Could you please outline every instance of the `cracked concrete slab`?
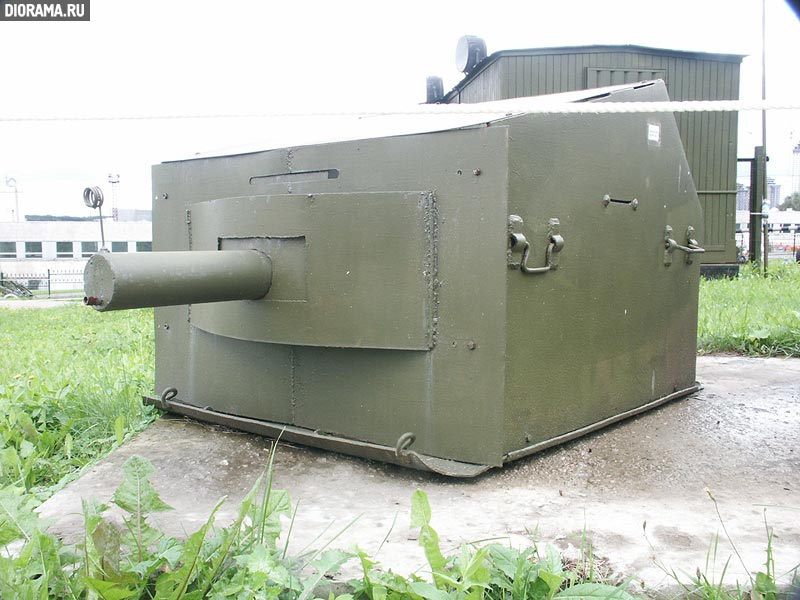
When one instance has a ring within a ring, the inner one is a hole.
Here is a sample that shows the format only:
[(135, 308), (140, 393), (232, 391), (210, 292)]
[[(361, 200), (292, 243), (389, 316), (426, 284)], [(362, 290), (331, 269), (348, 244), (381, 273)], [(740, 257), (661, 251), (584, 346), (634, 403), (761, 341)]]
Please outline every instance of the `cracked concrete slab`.
[[(715, 535), (721, 536), (716, 572), (733, 553), (709, 494), (713, 494), (730, 537), (749, 570), (763, 569), (767, 540), (765, 520), (775, 533), (773, 544), (778, 574), (800, 563), (800, 360), (717, 356), (698, 358), (698, 378), (705, 387), (696, 394), (565, 445), (522, 460), (473, 480), (456, 480), (302, 447), (281, 446), (276, 461), (276, 486), (289, 491), (293, 502), (300, 502), (289, 549), (299, 550), (311, 543), (322, 545), (342, 528), (347, 528), (331, 545), (344, 548), (357, 544), (397, 573), (425, 572), (424, 555), (409, 524), (411, 493), (419, 487), (427, 492), (443, 547), (453, 550), (465, 542), (501, 537), (515, 544), (552, 543), (574, 557), (585, 535), (593, 540), (595, 556), (606, 557), (614, 571), (639, 579), (650, 589), (673, 584), (662, 568), (690, 574), (705, 566), (707, 553)], [(40, 514), (55, 521), (51, 530), (72, 542), (81, 536), (80, 499), (91, 497), (108, 502), (121, 477), (121, 464), (134, 453), (148, 458), (159, 468), (153, 483), (175, 511), (154, 519), (171, 535), (196, 531), (220, 497), (228, 496), (217, 522), (232, 521), (238, 503), (260, 473), (268, 454), (269, 440), (180, 419), (163, 418), (41, 505)], [(744, 568), (734, 556), (729, 566), (730, 581), (745, 580)], [(342, 577), (357, 573), (353, 564)]]

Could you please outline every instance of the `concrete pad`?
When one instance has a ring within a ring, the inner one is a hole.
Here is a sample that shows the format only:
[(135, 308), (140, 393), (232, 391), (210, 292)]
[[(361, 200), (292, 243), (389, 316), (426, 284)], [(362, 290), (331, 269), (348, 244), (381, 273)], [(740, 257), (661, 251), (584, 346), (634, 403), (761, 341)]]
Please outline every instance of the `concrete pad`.
[[(500, 537), (519, 544), (552, 542), (568, 554), (574, 554), (585, 531), (593, 541), (595, 556), (606, 557), (614, 571), (641, 579), (651, 589), (673, 584), (658, 565), (691, 574), (699, 567), (705, 571), (706, 554), (714, 535), (721, 535), (717, 574), (732, 551), (707, 491), (716, 498), (726, 528), (750, 571), (763, 570), (767, 540), (764, 518), (775, 531), (774, 550), (778, 574), (800, 564), (800, 360), (719, 356), (698, 358), (698, 378), (706, 387), (701, 392), (574, 442), (522, 460), (473, 480), (461, 481), (302, 447), (281, 446), (276, 462), (276, 486), (287, 490), (300, 505), (289, 548), (298, 551), (311, 543), (318, 548), (354, 519), (358, 520), (334, 541), (333, 547), (349, 548), (357, 543), (382, 563), (396, 572), (425, 571), (424, 556), (409, 525), (411, 492), (420, 487), (428, 493), (435, 526), (446, 549), (454, 549), (464, 542)], [(70, 542), (81, 536), (80, 499), (91, 497), (108, 502), (120, 480), (122, 463), (133, 454), (145, 456), (159, 468), (153, 483), (176, 512), (159, 515), (156, 521), (173, 536), (198, 529), (220, 496), (229, 496), (217, 522), (231, 522), (239, 502), (265, 465), (269, 440), (175, 418), (163, 418), (41, 505), (42, 516), (56, 520), (52, 530)], [(729, 565), (730, 581), (745, 580), (744, 569), (735, 557)], [(343, 577), (357, 573), (353, 564)]]

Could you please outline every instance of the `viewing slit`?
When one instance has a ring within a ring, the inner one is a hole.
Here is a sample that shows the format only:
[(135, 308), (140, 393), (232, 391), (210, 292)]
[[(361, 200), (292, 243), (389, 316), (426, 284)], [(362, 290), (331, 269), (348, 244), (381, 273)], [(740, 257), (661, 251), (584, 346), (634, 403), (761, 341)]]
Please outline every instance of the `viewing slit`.
[(289, 172), (268, 175), (254, 176), (249, 179), (250, 186), (261, 182), (269, 184), (274, 183), (296, 183), (320, 181), (332, 179), (337, 179), (339, 176), (339, 169), (324, 169), (322, 170), (316, 170)]

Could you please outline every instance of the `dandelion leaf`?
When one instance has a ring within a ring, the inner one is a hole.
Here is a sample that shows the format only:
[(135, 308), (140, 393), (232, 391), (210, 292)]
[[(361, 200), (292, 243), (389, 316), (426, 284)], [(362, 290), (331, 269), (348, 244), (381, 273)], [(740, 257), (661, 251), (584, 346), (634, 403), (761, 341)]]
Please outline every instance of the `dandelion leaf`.
[(151, 462), (142, 457), (134, 455), (127, 460), (123, 467), (123, 477), (120, 485), (115, 492), (112, 502), (132, 515), (145, 515), (151, 513), (172, 510), (171, 506), (162, 501), (149, 479), (156, 469)]

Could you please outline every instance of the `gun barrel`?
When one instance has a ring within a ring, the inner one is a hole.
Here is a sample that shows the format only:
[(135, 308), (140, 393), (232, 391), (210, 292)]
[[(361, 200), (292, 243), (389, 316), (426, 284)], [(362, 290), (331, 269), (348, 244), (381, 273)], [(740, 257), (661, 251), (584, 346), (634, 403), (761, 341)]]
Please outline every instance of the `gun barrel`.
[(123, 310), (127, 309), (257, 299), (264, 297), (269, 291), (272, 281), (272, 262), (267, 255), (257, 250), (232, 250), (228, 251), (182, 251), (139, 253), (132, 254), (100, 252), (91, 257), (84, 270), (84, 303), (99, 311)]

